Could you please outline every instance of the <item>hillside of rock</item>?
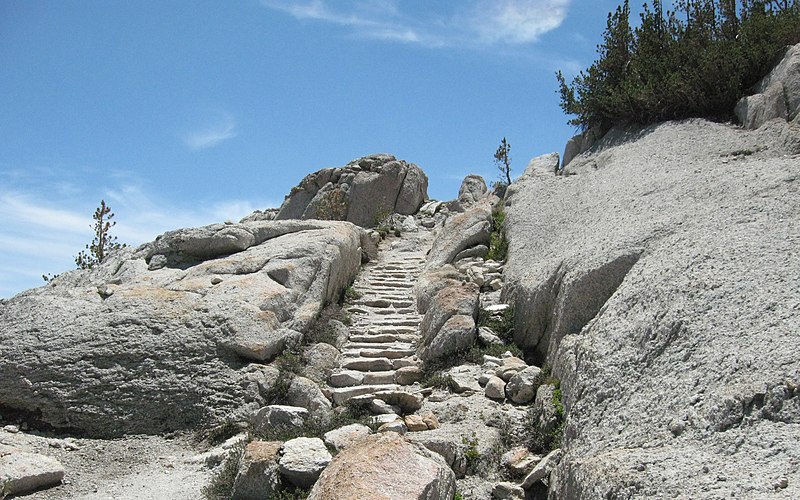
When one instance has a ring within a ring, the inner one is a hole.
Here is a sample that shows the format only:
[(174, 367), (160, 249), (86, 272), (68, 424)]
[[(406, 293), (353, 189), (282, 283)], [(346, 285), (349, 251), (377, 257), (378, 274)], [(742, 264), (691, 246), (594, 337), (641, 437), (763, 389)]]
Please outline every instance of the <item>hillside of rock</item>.
[(755, 132), (702, 120), (664, 123), (641, 130), (614, 130), (588, 153), (577, 156), (559, 176), (557, 154), (535, 159), (508, 191), (506, 227), (510, 243), (504, 296), (516, 305), (515, 340), (535, 361), (549, 363), (562, 382), (567, 418), (563, 444), (565, 454), (550, 480), (549, 498), (664, 498), (679, 492), (690, 498), (756, 497), (793, 498), (800, 497), (800, 362), (796, 347), (800, 338), (800, 150), (800, 127), (782, 120), (770, 121)]
[(363, 250), (372, 245), (363, 230), (347, 222), (275, 221), (217, 225), (172, 231), (136, 249), (120, 251), (92, 270), (67, 272), (44, 287), (30, 290), (0, 304), (0, 345), (4, 346), (0, 369), (0, 400), (4, 410), (23, 411), (33, 421), (87, 435), (104, 437), (135, 433), (155, 433), (213, 425), (233, 413), (246, 414), (264, 405), (264, 397), (274, 383), (278, 371), (263, 365), (289, 344), (298, 342), (326, 303), (336, 301), (360, 268)]

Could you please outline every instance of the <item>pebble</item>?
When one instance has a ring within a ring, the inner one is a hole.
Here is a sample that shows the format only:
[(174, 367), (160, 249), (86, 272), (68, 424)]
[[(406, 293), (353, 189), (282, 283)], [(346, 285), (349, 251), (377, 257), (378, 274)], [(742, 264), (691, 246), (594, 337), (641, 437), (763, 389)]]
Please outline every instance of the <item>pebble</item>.
[(14, 425), (7, 425), (3, 427), (4, 432), (14, 433), (18, 433), (20, 430), (18, 426)]

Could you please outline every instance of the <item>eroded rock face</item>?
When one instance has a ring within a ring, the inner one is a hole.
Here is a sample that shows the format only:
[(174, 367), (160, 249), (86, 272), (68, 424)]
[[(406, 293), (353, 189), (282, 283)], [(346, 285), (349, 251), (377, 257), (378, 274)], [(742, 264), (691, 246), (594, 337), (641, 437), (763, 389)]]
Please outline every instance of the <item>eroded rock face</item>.
[(550, 498), (658, 498), (676, 491), (693, 498), (768, 497), (778, 477), (788, 476), (787, 498), (800, 495), (797, 471), (785, 465), (800, 454), (800, 409), (797, 306), (800, 302), (800, 271), (797, 249), (800, 238), (800, 163), (783, 149), (783, 138), (762, 128), (753, 132), (698, 119), (615, 132), (595, 146), (596, 152), (577, 156), (566, 168), (567, 175), (526, 175), (509, 189), (506, 226), (510, 241), (504, 294), (516, 307), (515, 339), (533, 356), (549, 363), (560, 382), (567, 416), (562, 459), (550, 476)]
[(309, 495), (309, 500), (320, 500), (348, 498), (370, 500), (412, 499), (427, 500), (451, 500), (455, 492), (455, 474), (439, 455), (418, 444), (414, 444), (394, 431), (366, 437), (340, 452), (323, 472)]
[(764, 78), (755, 86), (753, 95), (742, 98), (736, 105), (735, 113), (745, 128), (755, 129), (760, 127), (770, 120), (779, 119), (797, 122), (800, 111), (800, 43), (789, 48), (780, 63)]
[(298, 341), (326, 302), (335, 301), (360, 268), (362, 229), (345, 222), (297, 221), (259, 221), (172, 231), (139, 248), (120, 251), (94, 270), (66, 272), (47, 286), (25, 292), (0, 304), (0, 341), (4, 352), (0, 359), (0, 401), (50, 425), (102, 437), (133, 433), (155, 433), (217, 423), (229, 413), (252, 414), (265, 403), (263, 396), (275, 381), (275, 371), (254, 362), (268, 361), (289, 343)]
[(294, 219), (313, 219), (346, 220), (363, 227), (374, 227), (382, 218), (394, 213), (409, 215), (416, 213), (427, 197), (427, 176), (419, 167), (386, 154), (378, 154), (361, 158), (339, 168), (326, 168), (306, 176), (288, 195), (275, 218), (279, 220)]
[(422, 335), (422, 347), (419, 351), (419, 358), (426, 362), (444, 357), (469, 348), (475, 343), (477, 336), (475, 320), (479, 304), (479, 287), (473, 283), (462, 283), (444, 288), (437, 293), (424, 316), (420, 325), (420, 331)]

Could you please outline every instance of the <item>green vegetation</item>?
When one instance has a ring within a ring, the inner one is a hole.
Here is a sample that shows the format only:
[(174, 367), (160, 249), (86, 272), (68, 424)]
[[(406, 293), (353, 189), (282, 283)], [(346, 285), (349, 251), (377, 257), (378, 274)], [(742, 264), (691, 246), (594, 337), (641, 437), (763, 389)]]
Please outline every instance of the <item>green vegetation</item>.
[(127, 246), (117, 242), (117, 237), (109, 234), (110, 228), (116, 225), (116, 221), (112, 221), (115, 214), (111, 212), (110, 207), (106, 205), (104, 200), (101, 200), (101, 205), (98, 207), (93, 215), (95, 236), (91, 244), (87, 244), (85, 248), (89, 251), (80, 251), (75, 258), (76, 265), (81, 269), (89, 269), (98, 264), (103, 262), (110, 252)]
[(345, 299), (349, 301), (357, 300), (357, 299), (361, 298), (363, 294), (357, 290), (351, 285), (346, 288), (344, 294)]
[(513, 306), (507, 308), (499, 315), (494, 315), (484, 309), (480, 309), (478, 316), (477, 323), (477, 327), (487, 327), (493, 330), (504, 342), (513, 346), (514, 322), (514, 318), (515, 312)]
[(614, 125), (641, 124), (692, 117), (730, 118), (737, 101), (768, 72), (787, 46), (800, 42), (800, 2), (796, 0), (678, 0), (675, 11), (664, 11), (663, 0), (652, 0), (645, 3), (638, 27), (631, 26), (629, 1), (625, 0), (608, 18), (602, 43), (598, 47), (598, 59), (568, 85), (562, 73), (557, 73), (562, 110), (575, 117), (569, 122), (584, 129), (596, 129), (602, 134)]
[(490, 238), (490, 244), (489, 251), (487, 255), (487, 259), (494, 260), (500, 262), (505, 260), (507, 256), (508, 246), (508, 241), (505, 234), (505, 212), (501, 204), (492, 214), (492, 230)]
[(467, 474), (475, 474), (478, 465), (481, 457), (481, 455), (477, 447), (478, 443), (478, 440), (475, 432), (473, 431), (470, 437), (462, 436), (462, 443), (466, 448), (463, 453), (466, 463)]
[(454, 493), (453, 500), (463, 500), (463, 498), (460, 492), (458, 491), (457, 491)]
[[(103, 199), (93, 215), (95, 221), (94, 225), (89, 226), (93, 228), (95, 236), (91, 243), (85, 246), (85, 250), (81, 250), (75, 258), (76, 266), (80, 269), (90, 269), (96, 265), (102, 263), (111, 252), (118, 249), (126, 247), (126, 244), (121, 244), (116, 241), (118, 237), (109, 235), (110, 229), (116, 225), (116, 221), (112, 221), (114, 214)], [(48, 283), (59, 276), (58, 274), (53, 275), (49, 274), (42, 275), (43, 280)]]

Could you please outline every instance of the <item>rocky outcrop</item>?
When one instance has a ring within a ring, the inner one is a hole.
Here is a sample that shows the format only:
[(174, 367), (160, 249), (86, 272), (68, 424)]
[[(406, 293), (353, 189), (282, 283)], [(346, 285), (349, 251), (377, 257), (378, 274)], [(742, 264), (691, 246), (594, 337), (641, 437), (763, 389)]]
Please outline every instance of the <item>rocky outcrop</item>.
[(800, 496), (800, 476), (792, 461), (800, 452), (800, 405), (797, 313), (800, 275), (797, 247), (800, 240), (800, 163), (783, 148), (784, 140), (767, 126), (754, 132), (700, 120), (661, 124), (641, 130), (613, 130), (592, 152), (573, 159), (562, 176), (544, 174), (523, 177), (509, 189), (506, 228), (510, 242), (504, 296), (516, 306), (515, 338), (533, 358), (548, 362), (561, 382), (566, 418), (561, 460), (537, 467), (530, 479), (535, 482), (549, 474), (549, 498), (659, 498), (677, 492), (694, 498), (763, 497), (773, 494), (780, 478), (788, 479), (779, 494), (786, 498)]
[(562, 168), (569, 164), (575, 157), (589, 150), (600, 137), (599, 130), (593, 129), (584, 131), (580, 134), (574, 136), (566, 143), (563, 155), (563, 162), (560, 168)]
[(743, 98), (736, 104), (735, 113), (745, 128), (756, 129), (773, 119), (780, 119), (793, 122), (800, 126), (800, 43), (788, 48), (785, 55), (777, 66), (753, 88), (755, 94)]
[(361, 158), (339, 168), (326, 168), (308, 175), (288, 195), (275, 218), (279, 220), (294, 219), (313, 219), (346, 220), (363, 227), (374, 227), (382, 219), (393, 213), (408, 215), (416, 213), (427, 197), (427, 176), (419, 167), (386, 154), (378, 154)]
[(465, 177), (459, 189), (458, 198), (446, 204), (449, 210), (453, 212), (463, 212), (473, 206), (478, 202), (490, 196), (489, 190), (484, 179), (480, 175), (470, 174)]
[(172, 231), (139, 248), (123, 250), (92, 270), (67, 272), (44, 287), (25, 292), (0, 304), (0, 340), (5, 354), (0, 358), (0, 399), (2, 405), (27, 412), (33, 421), (99, 436), (116, 436), (127, 433), (154, 433), (214, 424), (232, 413), (250, 415), (265, 404), (264, 396), (278, 377), (274, 370), (260, 364), (278, 354), (286, 344), (300, 340), (326, 302), (335, 301), (354, 278), (362, 261), (362, 229), (345, 222), (297, 221), (261, 221)]
[(480, 201), (467, 211), (450, 217), (439, 231), (434, 242), (426, 265), (426, 269), (436, 269), (454, 262), (458, 254), (467, 249), (480, 245), (489, 246), (492, 227), (492, 207), (497, 201), (497, 197), (490, 197)]
[(309, 500), (320, 500), (348, 498), (370, 500), (389, 499), (451, 500), (455, 492), (455, 475), (441, 457), (421, 445), (413, 444), (397, 433), (389, 432), (367, 437), (340, 452), (322, 474), (309, 495)]

